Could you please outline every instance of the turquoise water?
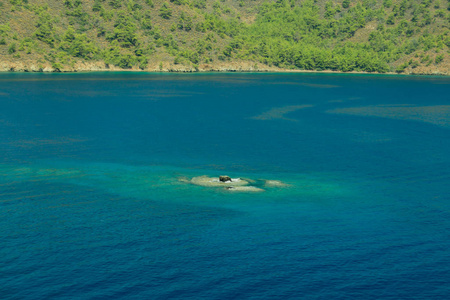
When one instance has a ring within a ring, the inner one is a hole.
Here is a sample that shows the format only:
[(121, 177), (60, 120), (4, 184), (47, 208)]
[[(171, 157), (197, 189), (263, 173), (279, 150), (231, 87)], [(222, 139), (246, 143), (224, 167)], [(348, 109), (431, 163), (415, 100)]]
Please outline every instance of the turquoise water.
[[(45, 299), (50, 298), (107, 299), (300, 299), (446, 299), (450, 297), (450, 239), (450, 79), (443, 77), (420, 77), (307, 74), (194, 74), (97, 73), (93, 74), (0, 74), (0, 298), (5, 299)], [(288, 186), (267, 188), (259, 193), (232, 192), (219, 188), (197, 186), (178, 180), (202, 175), (239, 177), (282, 181)]]

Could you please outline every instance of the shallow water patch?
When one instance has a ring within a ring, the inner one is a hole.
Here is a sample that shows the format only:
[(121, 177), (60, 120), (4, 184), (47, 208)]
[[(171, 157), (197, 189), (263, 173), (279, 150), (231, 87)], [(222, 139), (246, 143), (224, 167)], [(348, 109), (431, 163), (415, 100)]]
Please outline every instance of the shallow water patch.
[(355, 195), (357, 191), (354, 184), (341, 179), (338, 175), (328, 174), (317, 174), (243, 173), (241, 178), (232, 182), (218, 182), (217, 178), (201, 175), (205, 174), (215, 174), (217, 170), (193, 170), (169, 166), (134, 166), (108, 163), (74, 163), (61, 162), (56, 163), (23, 166), (17, 165), (3, 166), (0, 170), (2, 183), (26, 181), (59, 183), (83, 186), (126, 197), (148, 198), (153, 200), (158, 199), (166, 201), (188, 201), (199, 202), (223, 201), (229, 198), (225, 195), (248, 193), (262, 195), (267, 199), (281, 199), (287, 197), (301, 201), (307, 198), (316, 198), (343, 197)]
[(285, 115), (292, 112), (306, 108), (313, 107), (313, 105), (289, 105), (291, 106), (277, 107), (273, 108), (259, 115), (252, 117), (251, 118), (251, 119), (258, 120), (285, 120), (297, 122), (298, 120), (291, 118), (287, 118)]
[(339, 108), (326, 111), (327, 113), (336, 114), (343, 114), (361, 116), (366, 116), (386, 118), (400, 120), (405, 120), (425, 122), (444, 127), (450, 127), (450, 105), (424, 106), (411, 106), (403, 104), (399, 105), (393, 104), (391, 105), (380, 105), (360, 107)]

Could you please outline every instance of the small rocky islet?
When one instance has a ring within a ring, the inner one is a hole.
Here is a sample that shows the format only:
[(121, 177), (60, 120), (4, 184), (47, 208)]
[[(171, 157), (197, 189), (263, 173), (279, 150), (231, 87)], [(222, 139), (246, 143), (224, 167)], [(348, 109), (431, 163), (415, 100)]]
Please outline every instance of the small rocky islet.
[(179, 181), (186, 183), (195, 185), (199, 186), (215, 188), (222, 188), (227, 191), (234, 192), (264, 192), (265, 188), (276, 187), (285, 187), (289, 185), (278, 180), (253, 179), (245, 178), (232, 178), (226, 175), (221, 175), (218, 177), (211, 177), (204, 175), (190, 178), (185, 177), (179, 178)]

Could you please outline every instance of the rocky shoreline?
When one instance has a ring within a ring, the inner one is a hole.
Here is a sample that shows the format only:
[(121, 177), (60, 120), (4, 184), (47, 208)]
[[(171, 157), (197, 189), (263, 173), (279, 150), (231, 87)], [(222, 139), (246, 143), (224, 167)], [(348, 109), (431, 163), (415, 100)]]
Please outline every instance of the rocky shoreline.
[(58, 73), (95, 72), (162, 72), (186, 73), (203, 72), (280, 72), (303, 73), (321, 73), (376, 74), (414, 75), (437, 75), (450, 76), (450, 70), (445, 68), (432, 70), (419, 68), (406, 71), (400, 74), (394, 72), (380, 73), (358, 72), (354, 71), (350, 72), (346, 72), (326, 70), (322, 71), (309, 70), (287, 69), (264, 65), (264, 64), (248, 62), (223, 63), (209, 64), (202, 64), (198, 66), (189, 66), (178, 64), (169, 63), (157, 64), (149, 64), (144, 70), (137, 67), (127, 69), (123, 69), (112, 65), (108, 65), (101, 61), (95, 62), (78, 62), (72, 66), (65, 66), (59, 69), (54, 68), (51, 64), (47, 63), (42, 64), (32, 61), (10, 62), (4, 61), (0, 61), (0, 72), (25, 72)]
[(208, 64), (202, 64), (198, 66), (187, 65), (168, 63), (168, 62), (160, 64), (159, 63), (149, 64), (146, 68), (142, 69), (135, 67), (128, 69), (124, 69), (111, 65), (106, 64), (102, 61), (94, 62), (78, 62), (71, 66), (64, 66), (58, 70), (49, 63), (40, 64), (33, 61), (7, 62), (0, 60), (0, 72), (43, 72), (47, 73), (52, 72), (91, 72), (99, 71), (103, 72), (112, 71), (151, 72), (178, 72), (182, 73), (203, 72), (280, 72), (293, 71), (291, 70), (274, 67), (270, 67), (262, 64), (248, 63), (230, 63)]

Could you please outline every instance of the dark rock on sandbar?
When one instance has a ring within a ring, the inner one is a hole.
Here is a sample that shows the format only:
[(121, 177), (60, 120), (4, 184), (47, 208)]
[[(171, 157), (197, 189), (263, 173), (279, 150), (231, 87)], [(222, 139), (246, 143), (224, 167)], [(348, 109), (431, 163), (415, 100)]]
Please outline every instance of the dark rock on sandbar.
[(232, 182), (232, 179), (228, 176), (219, 176), (219, 181), (222, 182), (228, 182), (228, 181)]

